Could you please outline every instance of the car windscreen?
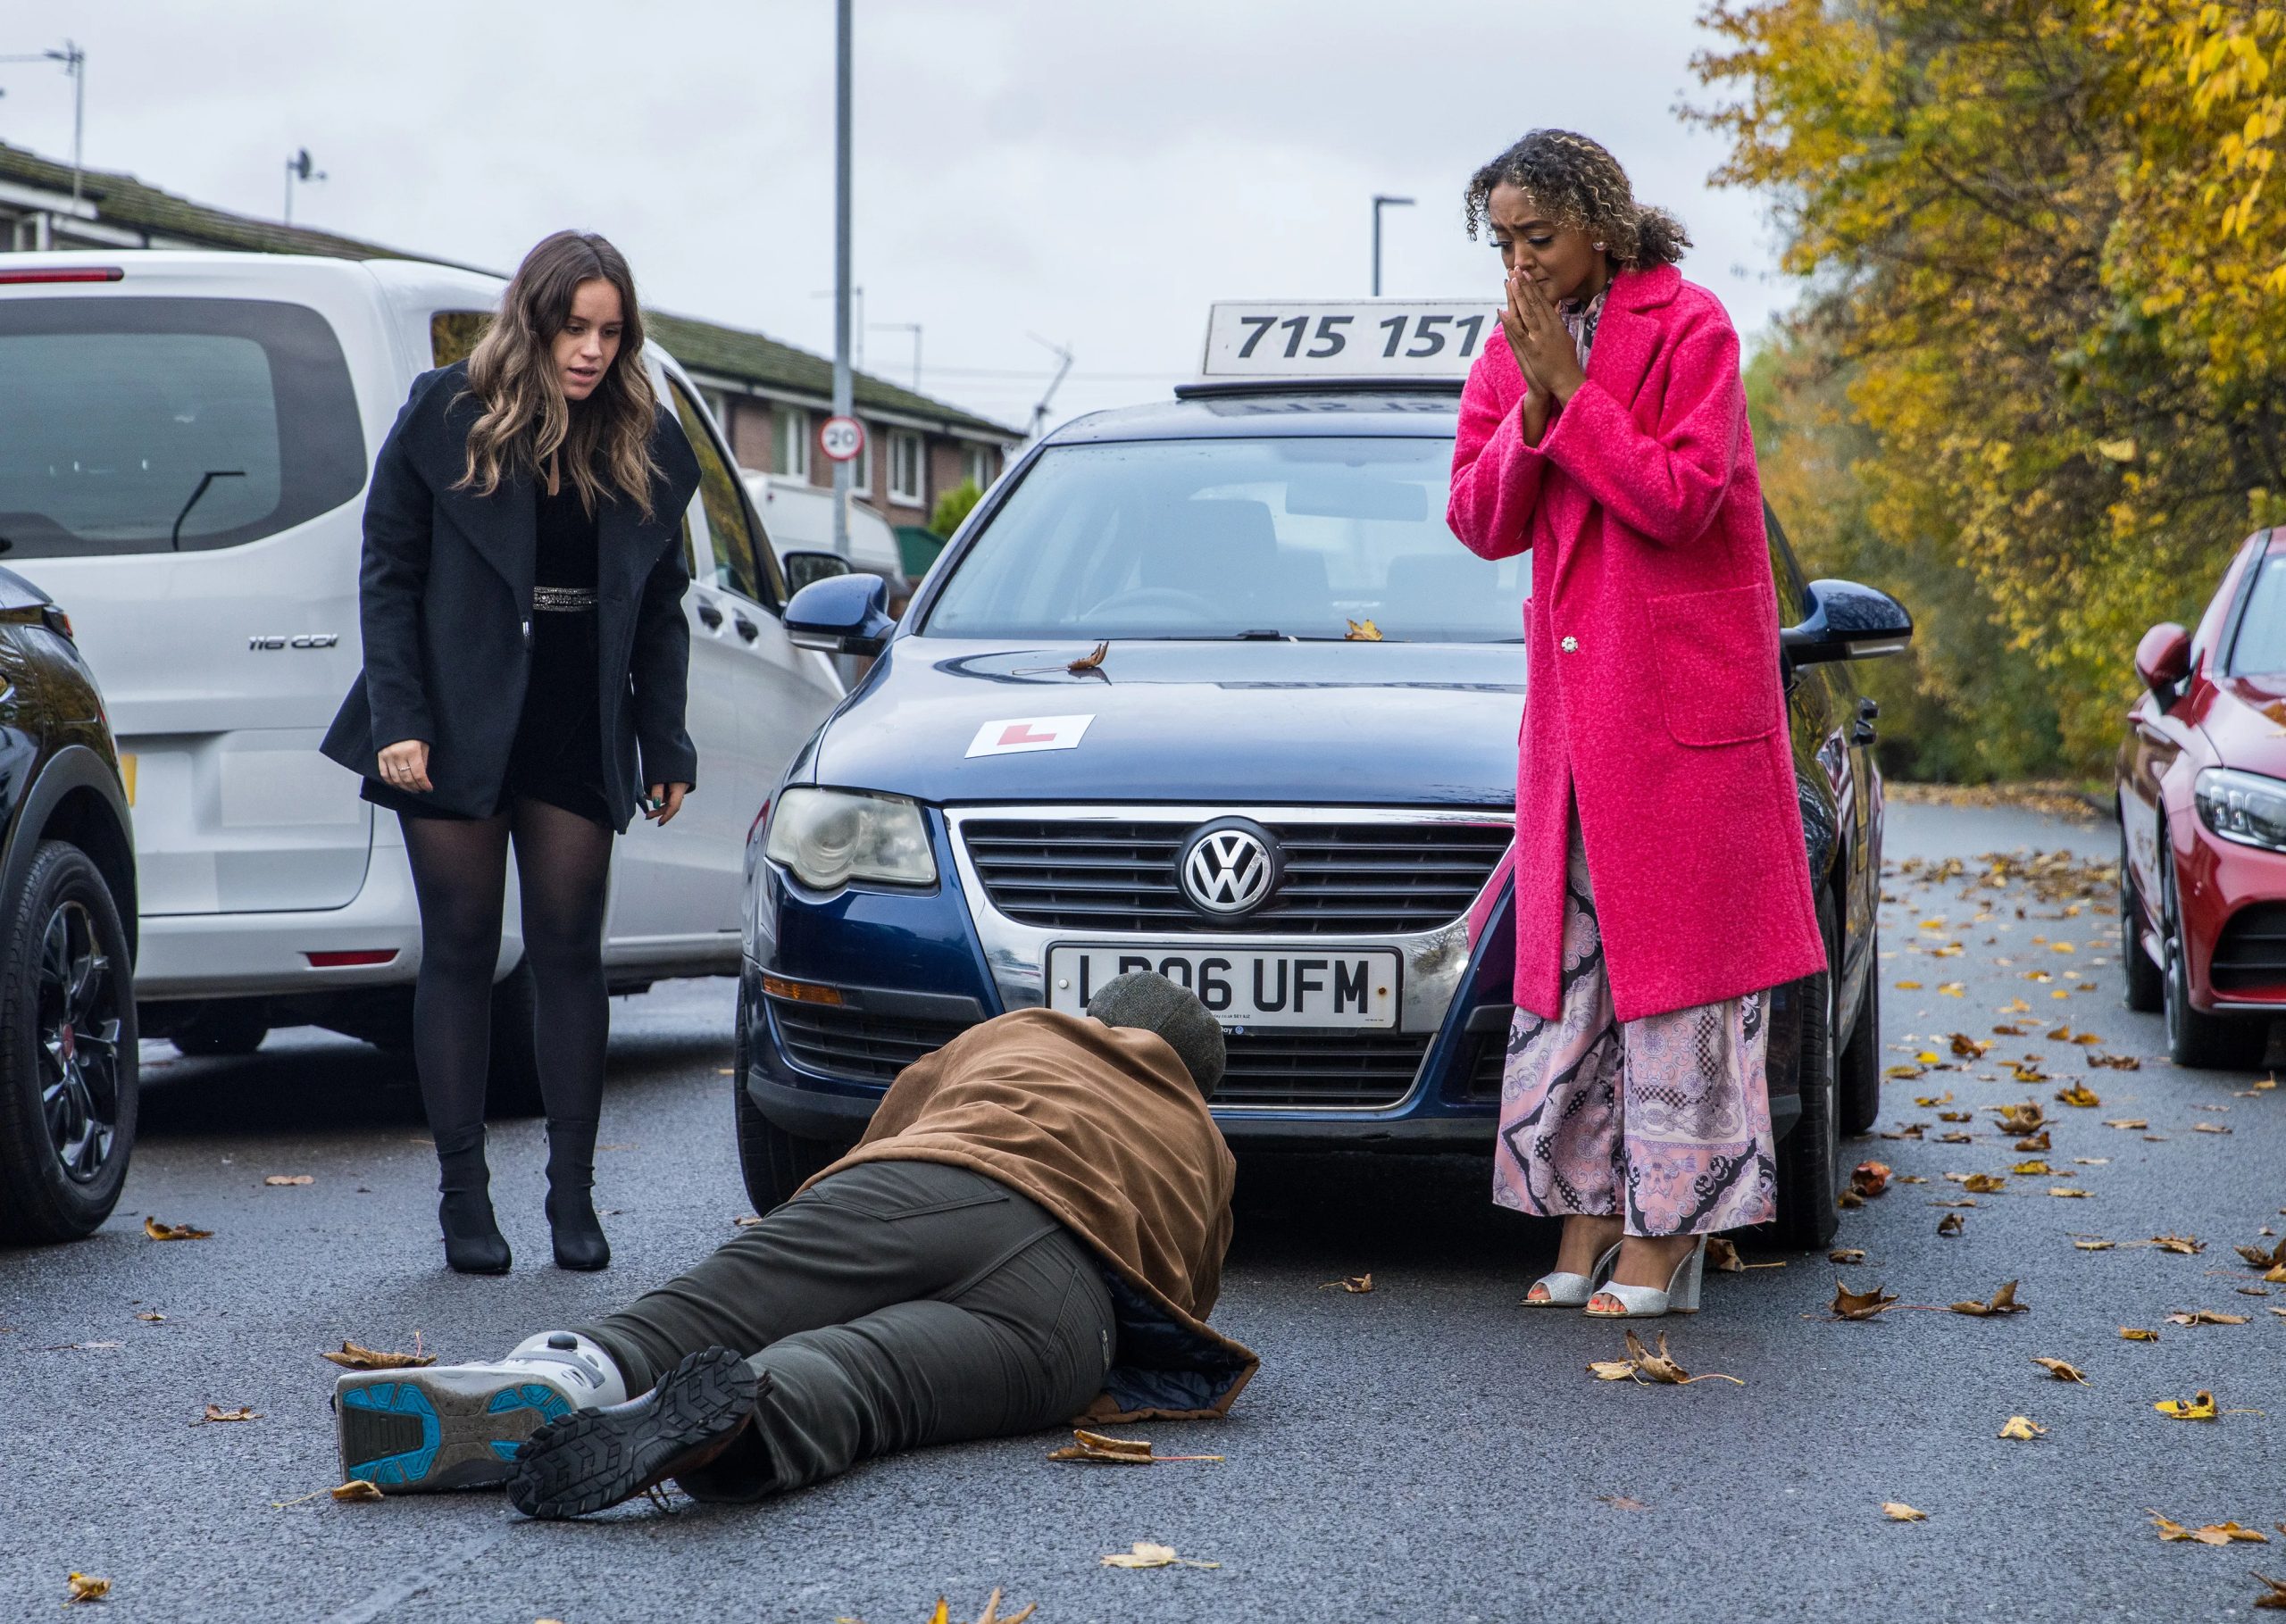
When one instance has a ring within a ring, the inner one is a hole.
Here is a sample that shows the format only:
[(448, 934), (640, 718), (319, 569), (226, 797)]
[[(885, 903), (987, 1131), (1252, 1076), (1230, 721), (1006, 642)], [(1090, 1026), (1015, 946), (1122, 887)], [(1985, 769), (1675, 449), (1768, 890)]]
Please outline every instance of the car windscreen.
[(0, 534), (6, 559), (187, 551), (237, 545), (298, 524), (354, 498), (365, 484), (368, 459), (347, 362), (329, 323), (307, 306), (256, 300), (104, 297), (28, 297), (0, 300)]
[(2229, 670), (2232, 675), (2286, 675), (2286, 554), (2273, 554), (2257, 560), (2237, 633), (2230, 650)]
[(1264, 437), (1072, 445), (1047, 449), (961, 558), (922, 629), (930, 635), (987, 638), (1230, 638), (1261, 633), (1320, 640), (1373, 635), (1389, 641), (1498, 642), (1521, 640), (1521, 605), (1529, 586), (1527, 556), (1488, 562), (1467, 551), (1445, 524), (1452, 444), (1448, 438)]

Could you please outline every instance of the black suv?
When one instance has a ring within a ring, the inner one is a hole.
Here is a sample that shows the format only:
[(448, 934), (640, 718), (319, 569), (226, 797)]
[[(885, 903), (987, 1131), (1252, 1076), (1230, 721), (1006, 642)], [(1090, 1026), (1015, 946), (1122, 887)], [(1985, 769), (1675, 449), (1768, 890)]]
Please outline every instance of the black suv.
[(0, 1245), (78, 1239), (102, 1225), (118, 1201), (129, 1163), (138, 1113), (138, 1030), (132, 984), (137, 907), (129, 796), (96, 681), (72, 639), (69, 620), (37, 587), (0, 567)]

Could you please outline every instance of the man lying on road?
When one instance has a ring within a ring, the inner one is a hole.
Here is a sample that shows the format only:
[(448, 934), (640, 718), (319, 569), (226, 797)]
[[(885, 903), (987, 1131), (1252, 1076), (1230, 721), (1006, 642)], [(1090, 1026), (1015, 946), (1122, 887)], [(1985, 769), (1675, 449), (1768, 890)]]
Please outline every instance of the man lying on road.
[(572, 1517), (616, 1503), (670, 1479), (700, 1500), (750, 1500), (830, 1478), (862, 1459), (933, 1444), (1034, 1431), (1064, 1421), (1220, 1417), (1256, 1368), (1256, 1355), (1207, 1327), (1231, 1233), (1234, 1161), (1206, 1105), (1226, 1063), (1222, 1029), (1195, 996), (1162, 977), (1138, 971), (1105, 986), (1082, 1018), (1030, 1009), (984, 1022), (900, 1073), (855, 1149), (690, 1272), (593, 1326), (533, 1336), (498, 1362), (345, 1374), (334, 1395), (343, 1472), (393, 1493), (505, 1484), (515, 1506), (536, 1518)]

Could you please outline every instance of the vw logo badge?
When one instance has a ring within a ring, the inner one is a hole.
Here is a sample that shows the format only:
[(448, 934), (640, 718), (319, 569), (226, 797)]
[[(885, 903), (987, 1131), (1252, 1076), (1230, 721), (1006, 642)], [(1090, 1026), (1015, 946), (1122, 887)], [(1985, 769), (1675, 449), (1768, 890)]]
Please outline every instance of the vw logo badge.
[(1199, 912), (1228, 919), (1250, 912), (1268, 899), (1282, 868), (1278, 845), (1268, 830), (1247, 820), (1232, 817), (1203, 825), (1186, 840), (1178, 859), (1178, 881), (1186, 898)]

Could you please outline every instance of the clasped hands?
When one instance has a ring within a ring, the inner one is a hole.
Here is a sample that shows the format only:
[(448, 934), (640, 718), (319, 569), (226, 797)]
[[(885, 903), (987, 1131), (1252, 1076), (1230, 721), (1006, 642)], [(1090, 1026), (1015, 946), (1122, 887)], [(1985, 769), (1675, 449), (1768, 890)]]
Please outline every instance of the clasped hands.
[(1510, 271), (1506, 281), (1506, 302), (1500, 312), (1501, 326), (1512, 354), (1529, 387), (1523, 404), (1523, 427), (1526, 444), (1538, 445), (1553, 408), (1567, 401), (1586, 379), (1573, 337), (1546, 290), (1520, 269)]

